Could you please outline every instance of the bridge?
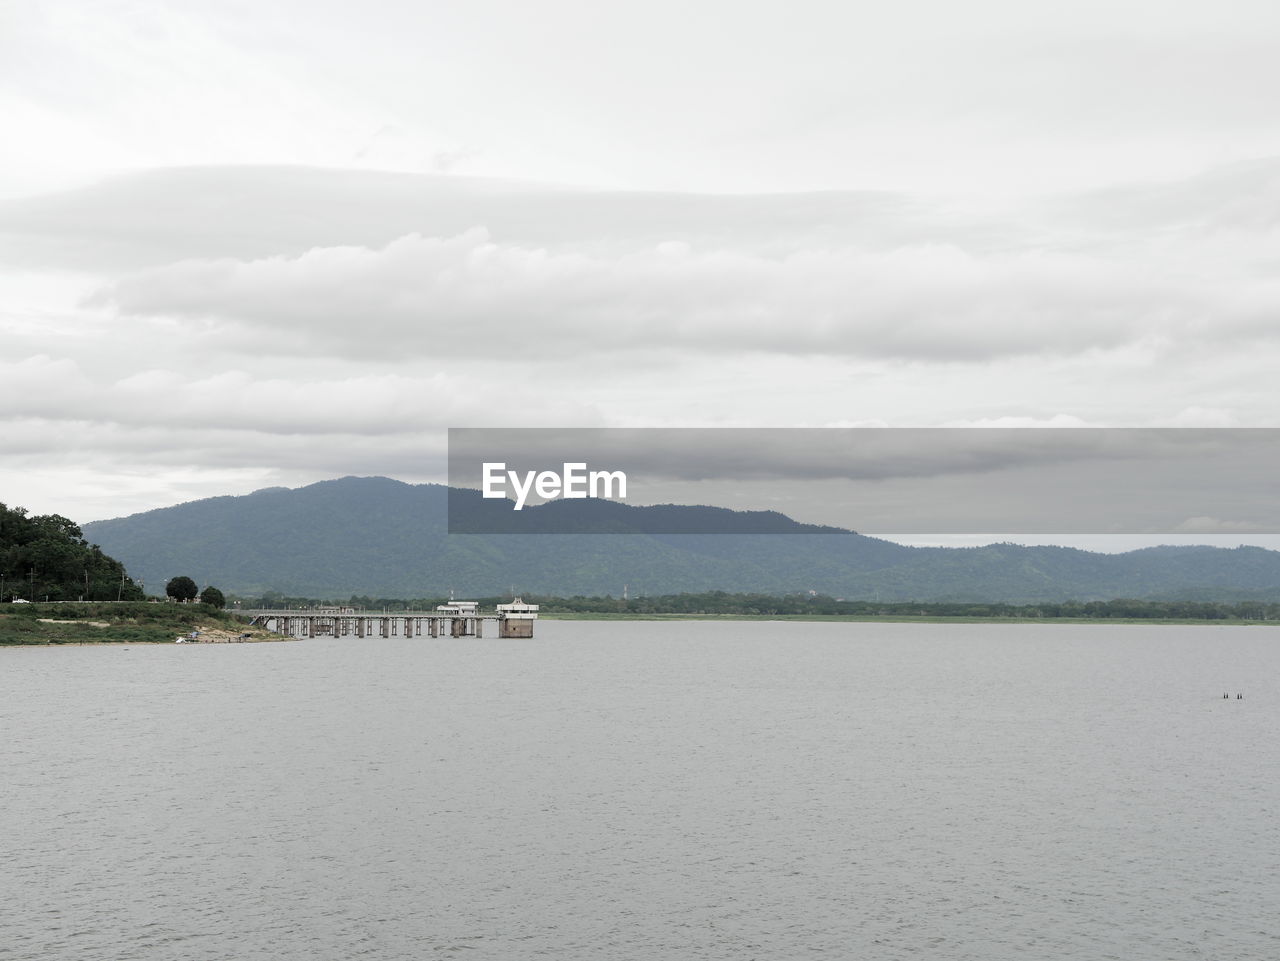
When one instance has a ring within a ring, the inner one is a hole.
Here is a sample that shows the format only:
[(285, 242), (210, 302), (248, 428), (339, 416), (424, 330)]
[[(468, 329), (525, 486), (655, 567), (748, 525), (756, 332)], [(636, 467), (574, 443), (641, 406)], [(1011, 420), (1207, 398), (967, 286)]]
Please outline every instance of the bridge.
[(418, 637), (483, 638), (486, 622), (493, 624), (498, 638), (532, 638), (538, 607), (516, 598), (511, 604), (498, 604), (493, 612), (480, 612), (477, 602), (452, 601), (431, 611), (372, 612), (343, 607), (274, 610), (270, 609), (239, 610), (239, 615), (249, 617), (251, 624), (289, 637)]

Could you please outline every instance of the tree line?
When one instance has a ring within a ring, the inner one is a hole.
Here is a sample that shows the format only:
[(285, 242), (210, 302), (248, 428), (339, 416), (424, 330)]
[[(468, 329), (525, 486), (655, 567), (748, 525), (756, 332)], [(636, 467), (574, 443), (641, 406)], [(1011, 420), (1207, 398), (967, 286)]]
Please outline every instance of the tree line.
[(166, 596), (183, 603), (191, 602), (198, 597), (201, 603), (218, 608), (225, 607), (225, 598), (221, 590), (211, 585), (205, 587), (202, 592), (193, 579), (185, 575), (181, 575), (170, 579), (167, 583), (165, 591)]
[[(129, 577), (122, 563), (103, 553), (100, 546), (87, 542), (80, 527), (67, 518), (56, 514), (31, 516), (24, 507), (11, 508), (0, 502), (0, 603), (78, 601), (138, 601), (147, 599), (143, 584)], [(165, 595), (180, 601), (198, 600), (215, 607), (223, 607), (225, 598), (218, 588), (209, 585), (201, 592), (191, 577), (179, 576), (170, 580), (166, 586)]]
[[(1255, 601), (1221, 602), (1175, 599), (1125, 599), (1018, 604), (964, 601), (932, 602), (888, 602), (841, 599), (819, 594), (777, 595), (715, 591), (623, 599), (607, 596), (582, 596), (564, 597), (524, 594), (523, 600), (539, 605), (542, 613), (661, 615), (827, 616), (918, 618), (953, 617), (1027, 619), (1065, 618), (1143, 620), (1280, 620), (1280, 602)], [(245, 608), (298, 608), (340, 606), (364, 610), (430, 610), (449, 599), (440, 597), (401, 599), (353, 595), (345, 599), (289, 596), (275, 591), (256, 596), (229, 595), (228, 601)], [(511, 597), (468, 597), (486, 608), (509, 601)]]
[(613, 597), (525, 598), (549, 613), (597, 613), (791, 616), (924, 617), (958, 617), (1027, 619), (1048, 618), (1186, 620), (1280, 620), (1280, 602), (1247, 601), (1219, 602), (1173, 599), (1120, 599), (1019, 604), (968, 601), (892, 602), (841, 599), (818, 594), (774, 595), (712, 591), (621, 600)]

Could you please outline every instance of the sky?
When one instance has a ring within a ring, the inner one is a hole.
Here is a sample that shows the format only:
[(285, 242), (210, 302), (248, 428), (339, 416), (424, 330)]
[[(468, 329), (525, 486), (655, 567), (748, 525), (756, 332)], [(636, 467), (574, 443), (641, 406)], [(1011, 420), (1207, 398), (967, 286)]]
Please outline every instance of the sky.
[[(1272, 99), (1280, 84), (1280, 7), (1272, 3), (1027, 2), (781, 3), (434, 3), (58, 2), (0, 5), (0, 500), (85, 522), (201, 498), (354, 474), (443, 482), (447, 427), (1270, 427), (1279, 426), (1280, 136)], [(823, 522), (821, 501), (803, 519)]]

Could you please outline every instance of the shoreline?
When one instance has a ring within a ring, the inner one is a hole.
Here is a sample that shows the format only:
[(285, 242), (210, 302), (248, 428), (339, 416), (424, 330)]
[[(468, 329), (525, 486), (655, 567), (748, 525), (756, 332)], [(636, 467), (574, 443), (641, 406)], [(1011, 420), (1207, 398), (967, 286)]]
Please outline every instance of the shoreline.
[[(175, 640), (160, 641), (103, 639), (98, 641), (77, 639), (64, 641), (51, 639), (38, 641), (12, 643), (0, 642), (0, 648), (59, 647), (145, 646), (150, 647), (179, 646)], [(299, 641), (304, 639), (280, 635), (278, 636), (256, 637), (244, 640), (194, 641), (184, 641), (183, 646), (223, 646), (241, 644), (254, 644)]]
[[(164, 647), (187, 646), (187, 641), (179, 646), (177, 641), (33, 641), (20, 644), (7, 644), (0, 640), (0, 647)], [(301, 641), (303, 637), (285, 637), (258, 637), (250, 641), (189, 641), (192, 647), (223, 647), (229, 644), (273, 644), (277, 641)]]
[(162, 605), (145, 602), (92, 602), (46, 603), (0, 608), (0, 647), (174, 644), (180, 639), (186, 644), (260, 643), (287, 639), (259, 626), (254, 626), (230, 613), (203, 605)]
[(1239, 626), (1278, 627), (1280, 620), (1223, 619), (1123, 618), (1059, 617), (937, 616), (814, 614), (719, 614), (672, 613), (648, 614), (613, 612), (565, 612), (561, 613), (540, 613), (540, 620), (660, 621), (679, 620), (709, 621), (713, 620), (732, 621), (893, 623), (996, 624), (1083, 624), (1104, 625), (1109, 624), (1171, 626)]

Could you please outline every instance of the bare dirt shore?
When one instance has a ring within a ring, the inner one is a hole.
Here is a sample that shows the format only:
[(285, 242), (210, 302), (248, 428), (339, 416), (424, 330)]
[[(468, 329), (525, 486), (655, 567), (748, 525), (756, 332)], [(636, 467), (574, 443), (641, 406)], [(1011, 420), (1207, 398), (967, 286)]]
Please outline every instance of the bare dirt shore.
[[(50, 639), (44, 642), (29, 643), (15, 646), (145, 646), (167, 643), (176, 643), (180, 637), (183, 644), (258, 643), (300, 640), (298, 638), (277, 634), (258, 628), (245, 627), (241, 630), (210, 626), (199, 626), (196, 637), (192, 638), (189, 632), (175, 635), (164, 641), (111, 639), (108, 635), (102, 641)], [(43, 618), (38, 618), (40, 622), (54, 624), (75, 624), (91, 626), (107, 632), (113, 625), (106, 622)]]
[(199, 627), (197, 636), (193, 639), (188, 635), (182, 635), (183, 643), (249, 643), (292, 640), (296, 639), (257, 628), (229, 629), (221, 627)]

